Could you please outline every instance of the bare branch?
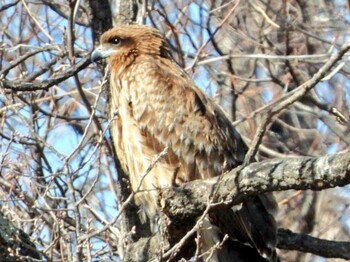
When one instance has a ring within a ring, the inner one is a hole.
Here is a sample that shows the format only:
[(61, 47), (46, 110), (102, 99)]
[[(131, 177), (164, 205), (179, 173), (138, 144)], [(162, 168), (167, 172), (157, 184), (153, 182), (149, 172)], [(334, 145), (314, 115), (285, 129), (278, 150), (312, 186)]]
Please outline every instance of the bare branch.
[(67, 70), (59, 74), (55, 77), (50, 78), (47, 80), (41, 81), (23, 82), (22, 80), (14, 81), (4, 80), (0, 82), (0, 86), (3, 88), (10, 89), (15, 92), (22, 91), (26, 91), (47, 90), (51, 87), (63, 81), (76, 74), (80, 71), (87, 67), (91, 62), (89, 56), (85, 58), (84, 58)]
[(231, 171), (223, 176), (205, 180), (199, 180), (185, 184), (175, 188), (169, 188), (161, 192), (163, 211), (170, 217), (178, 219), (184, 219), (197, 217), (206, 209), (206, 198), (207, 192), (212, 192), (216, 189), (215, 199), (217, 203), (222, 203), (214, 208), (219, 208), (223, 205), (230, 206), (239, 204), (248, 196), (262, 194), (267, 192), (288, 190), (292, 189), (297, 190), (308, 190), (306, 189), (319, 190), (350, 184), (350, 153), (343, 153), (329, 156), (325, 156), (317, 158), (313, 157), (299, 157), (293, 158), (268, 160), (248, 165), (242, 169), (238, 168)]
[(278, 248), (290, 250), (294, 250), (316, 254), (316, 255), (328, 258), (340, 258), (350, 260), (350, 242), (340, 241), (333, 241), (325, 240), (317, 238), (304, 234), (296, 234), (289, 230), (283, 229), (278, 229)]

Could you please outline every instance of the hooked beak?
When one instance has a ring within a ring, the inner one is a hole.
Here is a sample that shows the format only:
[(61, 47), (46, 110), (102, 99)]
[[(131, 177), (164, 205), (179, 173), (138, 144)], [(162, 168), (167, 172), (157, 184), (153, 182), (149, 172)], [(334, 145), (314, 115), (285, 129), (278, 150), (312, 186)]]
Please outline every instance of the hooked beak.
[(101, 45), (100, 44), (91, 54), (91, 62), (95, 62), (102, 59), (106, 58), (112, 55), (114, 55), (118, 53), (118, 50), (109, 48), (107, 46)]
[(91, 58), (90, 56), (91, 62), (95, 62), (100, 60), (106, 57), (104, 53), (101, 49), (100, 46), (94, 50), (91, 54)]

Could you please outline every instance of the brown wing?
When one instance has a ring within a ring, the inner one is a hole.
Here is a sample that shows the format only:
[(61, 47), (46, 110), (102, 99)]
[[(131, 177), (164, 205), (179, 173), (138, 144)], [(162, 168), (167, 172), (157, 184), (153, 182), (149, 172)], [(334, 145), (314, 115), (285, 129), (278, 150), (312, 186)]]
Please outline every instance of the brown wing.
[[(158, 152), (168, 146), (169, 154), (168, 163), (179, 165), (176, 174), (179, 181), (190, 181), (196, 179), (216, 176), (241, 164), (248, 149), (240, 136), (233, 127), (223, 111), (195, 85), (191, 79), (175, 64), (170, 60), (164, 59), (139, 64), (140, 68), (134, 70), (145, 72), (142, 78), (142, 88), (130, 90), (134, 117), (147, 139), (149, 146), (153, 146), (154, 151)], [(228, 234), (235, 240), (251, 245), (267, 257), (271, 257), (276, 244), (276, 225), (272, 214), (276, 209), (276, 204), (271, 194), (247, 199), (239, 210), (225, 211), (211, 215), (211, 219), (220, 229), (223, 234)], [(158, 173), (162, 176), (167, 174)]]
[[(136, 196), (150, 218), (157, 215), (157, 188), (171, 186), (174, 181), (182, 182), (219, 175), (241, 163), (247, 150), (246, 146), (221, 109), (216, 105), (197, 88), (193, 82), (169, 57), (169, 49), (159, 32), (144, 26), (133, 25), (111, 29), (101, 37), (102, 45), (93, 53), (92, 58), (108, 58), (111, 69), (111, 111), (118, 109), (119, 113), (111, 125), (113, 141), (118, 155), (125, 170), (129, 173), (132, 187), (139, 192)], [(231, 239), (220, 251), (217, 257), (218, 261), (258, 261), (256, 250), (267, 257), (272, 258), (276, 240), (276, 224), (270, 213), (275, 210), (276, 204), (269, 195), (248, 198), (242, 206), (209, 215), (212, 225), (210, 230), (202, 231), (205, 245), (210, 246), (218, 240), (218, 234), (229, 234)], [(166, 148), (168, 148), (166, 157), (159, 162), (150, 170), (148, 169), (154, 157)], [(247, 246), (240, 243), (246, 243), (255, 248), (245, 252)], [(256, 257), (248, 256), (254, 253)]]
[(135, 71), (144, 72), (139, 78), (142, 88), (130, 89), (132, 102), (133, 114), (141, 129), (148, 133), (156, 140), (155, 144), (159, 144), (172, 150), (179, 159), (184, 171), (182, 180), (189, 181), (198, 178), (205, 178), (219, 175), (228, 170), (239, 165), (242, 161), (247, 149), (242, 140), (220, 108), (204, 95), (202, 91), (195, 86), (193, 82), (178, 66), (168, 59), (163, 59), (136, 65)]

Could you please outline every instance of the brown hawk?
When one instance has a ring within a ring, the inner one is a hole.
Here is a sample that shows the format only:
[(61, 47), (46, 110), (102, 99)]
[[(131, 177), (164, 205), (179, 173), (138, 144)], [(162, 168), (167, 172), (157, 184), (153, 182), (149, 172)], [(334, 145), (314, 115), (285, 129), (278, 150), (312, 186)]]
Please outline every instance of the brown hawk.
[[(219, 175), (240, 165), (244, 158), (247, 148), (241, 137), (233, 127), (224, 112), (205, 94), (201, 91), (178, 64), (173, 60), (167, 43), (160, 32), (147, 26), (137, 25), (129, 25), (110, 29), (101, 36), (100, 44), (92, 54), (93, 62), (106, 57), (110, 68), (110, 112), (119, 111), (110, 127), (115, 148), (124, 170), (129, 175), (132, 188), (139, 191), (135, 196), (137, 202), (151, 219), (157, 216), (157, 189), (198, 179), (204, 179)], [(276, 202), (269, 194), (249, 198), (239, 207), (235, 207), (219, 214), (212, 214), (208, 220), (215, 224), (202, 233), (201, 244), (204, 250), (217, 241), (226, 233), (231, 237), (223, 247), (214, 254), (210, 261), (253, 261), (251, 255), (255, 253), (264, 261), (275, 259), (276, 234), (276, 225), (273, 215), (276, 209)], [(153, 159), (166, 149), (166, 155), (148, 172)]]

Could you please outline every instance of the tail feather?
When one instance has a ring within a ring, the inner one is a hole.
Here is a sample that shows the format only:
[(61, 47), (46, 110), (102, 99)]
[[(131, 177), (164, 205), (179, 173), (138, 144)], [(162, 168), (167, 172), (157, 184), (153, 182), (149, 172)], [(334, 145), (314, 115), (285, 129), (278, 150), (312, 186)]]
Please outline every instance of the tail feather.
[[(248, 198), (242, 205), (241, 208), (237, 210), (237, 208), (228, 210), (224, 210), (210, 214), (211, 223), (217, 226), (220, 230), (222, 234), (228, 234), (231, 240), (231, 241), (225, 244), (230, 246), (231, 253), (236, 252), (241, 258), (241, 260), (236, 256), (237, 261), (276, 261), (278, 260), (275, 250), (277, 242), (277, 226), (274, 218), (277, 208), (276, 202), (271, 194), (267, 194)], [(251, 260), (254, 255), (254, 251), (258, 257), (261, 257), (262, 260)], [(232, 251), (234, 250), (238, 250), (240, 252)]]

